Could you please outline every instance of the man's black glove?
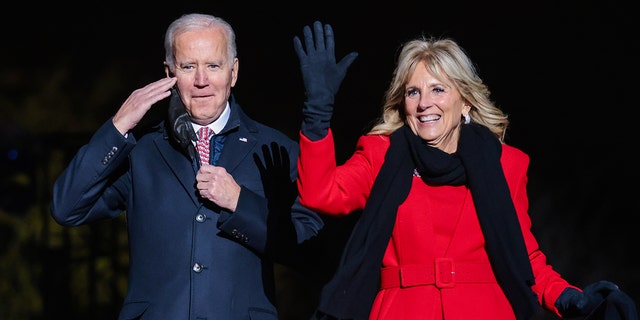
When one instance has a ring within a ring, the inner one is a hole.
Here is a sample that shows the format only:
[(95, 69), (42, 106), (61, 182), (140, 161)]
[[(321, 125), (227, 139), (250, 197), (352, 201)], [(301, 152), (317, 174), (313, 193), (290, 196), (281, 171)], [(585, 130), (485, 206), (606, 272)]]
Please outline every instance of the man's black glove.
[(301, 129), (303, 134), (311, 140), (319, 140), (327, 135), (333, 110), (334, 99), (348, 68), (359, 54), (356, 52), (352, 52), (345, 56), (340, 62), (336, 63), (334, 48), (334, 36), (332, 28), (328, 23), (323, 26), (321, 22), (317, 21), (313, 25), (314, 31), (307, 25), (303, 29), (306, 52), (298, 36), (294, 36), (294, 48), (299, 59), (306, 95), (306, 99), (303, 109), (303, 121)]
[(620, 290), (616, 284), (608, 281), (598, 281), (585, 287), (582, 292), (573, 288), (568, 288), (563, 291), (556, 301), (555, 304), (563, 318), (570, 318), (582, 316), (586, 319), (595, 320), (638, 320), (638, 314), (634, 302), (630, 297)]

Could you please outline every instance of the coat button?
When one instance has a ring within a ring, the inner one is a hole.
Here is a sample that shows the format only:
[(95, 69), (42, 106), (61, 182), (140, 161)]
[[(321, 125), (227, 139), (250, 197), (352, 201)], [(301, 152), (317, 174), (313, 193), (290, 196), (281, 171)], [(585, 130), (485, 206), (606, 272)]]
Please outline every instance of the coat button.
[(201, 213), (199, 214), (197, 214), (195, 220), (198, 222), (204, 222), (206, 219), (206, 215)]
[(202, 267), (199, 263), (195, 263), (192, 268), (194, 272), (199, 273), (202, 271)]

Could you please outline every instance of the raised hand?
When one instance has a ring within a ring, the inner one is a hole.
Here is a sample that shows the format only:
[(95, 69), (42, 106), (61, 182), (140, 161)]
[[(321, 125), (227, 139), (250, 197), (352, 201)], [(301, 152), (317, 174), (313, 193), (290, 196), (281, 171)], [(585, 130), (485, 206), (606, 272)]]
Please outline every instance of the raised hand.
[(152, 106), (157, 102), (170, 96), (171, 92), (170, 90), (176, 83), (176, 78), (164, 78), (149, 84), (132, 92), (130, 96), (124, 102), (116, 113), (112, 120), (115, 126), (120, 133), (124, 135), (133, 129), (137, 125)]
[(305, 88), (306, 99), (303, 109), (303, 118), (302, 131), (304, 135), (313, 140), (318, 140), (326, 135), (329, 125), (333, 110), (334, 99), (349, 67), (358, 56), (358, 52), (351, 52), (336, 63), (334, 36), (332, 27), (328, 24), (324, 25), (317, 20), (313, 25), (313, 33), (309, 26), (305, 26), (303, 30), (304, 38), (304, 48), (299, 37), (294, 37), (294, 48), (299, 59), (302, 76)]

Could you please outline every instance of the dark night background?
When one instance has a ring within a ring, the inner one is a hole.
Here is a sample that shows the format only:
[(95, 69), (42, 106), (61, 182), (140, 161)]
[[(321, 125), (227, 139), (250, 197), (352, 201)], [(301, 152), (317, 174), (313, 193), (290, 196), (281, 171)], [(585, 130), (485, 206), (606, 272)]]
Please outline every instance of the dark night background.
[[(615, 1), (420, 1), (399, 0), (379, 4), (318, 1), (296, 2), (292, 4), (240, 1), (125, 2), (45, 3), (18, 2), (3, 13), (0, 79), (1, 158), (0, 221), (0, 319), (115, 319), (126, 288), (126, 234), (123, 219), (75, 228), (61, 228), (48, 216), (52, 182), (80, 146), (87, 142), (92, 132), (112, 115), (132, 91), (163, 77), (163, 33), (170, 22), (182, 14), (195, 11), (222, 16), (235, 27), (240, 62), (239, 79), (233, 92), (245, 111), (256, 119), (281, 130), (297, 140), (304, 94), (291, 39), (316, 19), (334, 26), (338, 59), (353, 50), (360, 53), (344, 81), (337, 99), (333, 121), (339, 161), (345, 160), (353, 150), (357, 138), (378, 115), (385, 90), (391, 77), (400, 44), (421, 34), (454, 38), (467, 50), (492, 93), (493, 101), (510, 115), (511, 124), (506, 141), (531, 155), (529, 178), (530, 213), (538, 239), (551, 265), (572, 283), (582, 287), (601, 278), (615, 282), (637, 302), (640, 298), (640, 272), (637, 253), (637, 215), (640, 211), (638, 180), (640, 176), (636, 159), (638, 107), (637, 12), (629, 2)], [(280, 269), (282, 319), (305, 319), (323, 276), (317, 270), (304, 275), (284, 268)], [(149, 123), (164, 114), (162, 102), (148, 116)], [(335, 239), (346, 232), (337, 221)], [(337, 249), (325, 250), (329, 260)], [(548, 313), (539, 319), (556, 319)]]

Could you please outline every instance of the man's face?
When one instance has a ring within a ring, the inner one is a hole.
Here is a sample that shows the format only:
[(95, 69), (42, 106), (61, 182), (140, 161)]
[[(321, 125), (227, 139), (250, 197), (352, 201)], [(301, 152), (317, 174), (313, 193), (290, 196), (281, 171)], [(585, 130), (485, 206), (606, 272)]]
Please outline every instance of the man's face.
[(231, 93), (231, 89), (236, 83), (238, 71), (238, 61), (237, 57), (230, 61), (227, 52), (227, 42), (222, 28), (187, 31), (175, 37), (175, 75), (177, 79), (177, 85), (183, 102), (193, 121), (201, 125), (208, 125), (218, 118), (224, 109)]

